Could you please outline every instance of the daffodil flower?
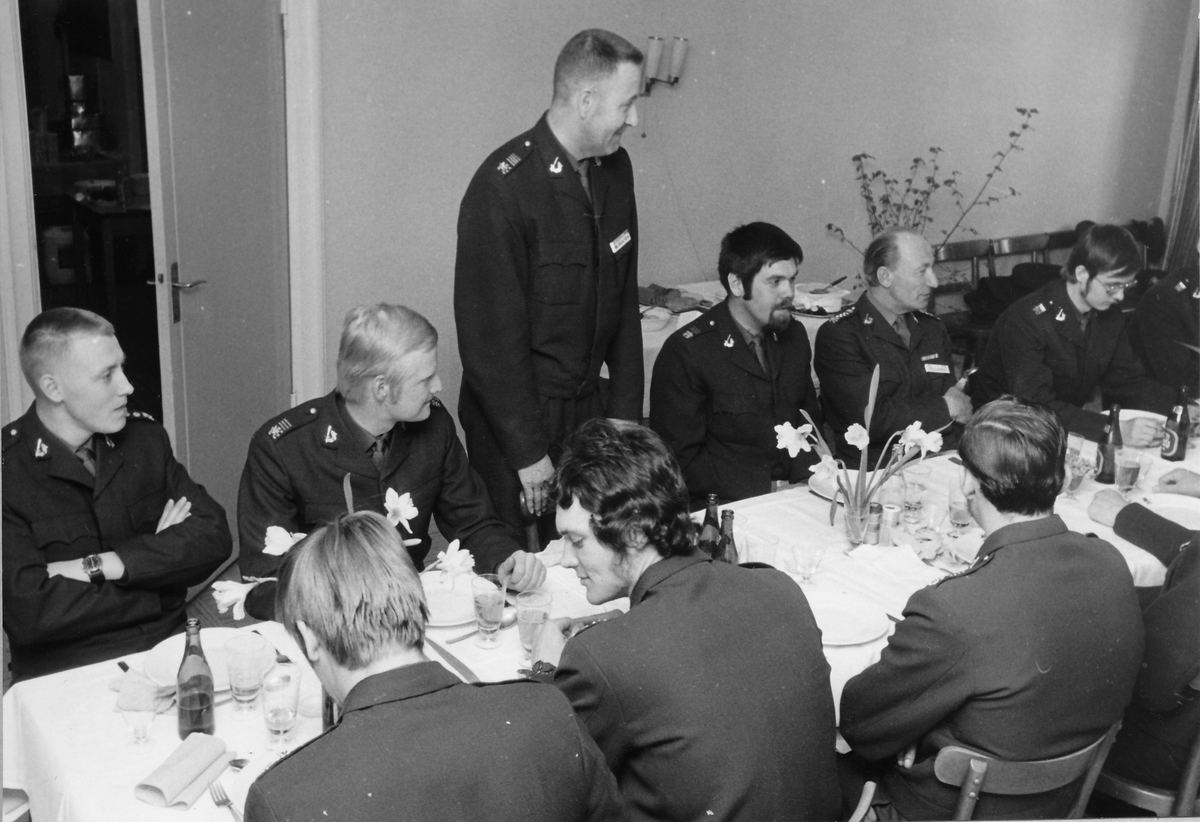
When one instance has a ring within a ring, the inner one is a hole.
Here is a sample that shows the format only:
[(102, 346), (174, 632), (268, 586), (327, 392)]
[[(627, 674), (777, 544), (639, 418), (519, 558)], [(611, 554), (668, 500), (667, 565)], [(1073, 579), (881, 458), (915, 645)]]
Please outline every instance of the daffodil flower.
[(809, 471), (815, 474), (824, 475), (831, 475), (835, 474), (838, 468), (837, 462), (832, 455), (827, 454), (822, 456), (819, 462), (809, 467)]
[(942, 436), (940, 432), (923, 432), (921, 422), (917, 421), (909, 425), (902, 434), (900, 440), (906, 452), (914, 448), (920, 448), (923, 458), (926, 453), (939, 451), (942, 446)]
[(787, 450), (790, 457), (795, 458), (800, 451), (809, 452), (812, 447), (808, 439), (813, 429), (811, 425), (805, 424), (796, 429), (789, 421), (774, 427), (777, 437), (777, 448)]
[(846, 432), (845, 436), (847, 443), (865, 452), (868, 448), (870, 441), (870, 435), (862, 425), (856, 423), (849, 426)]
[(438, 553), (437, 562), (444, 575), (453, 581), (459, 575), (470, 572), (475, 564), (472, 554), (468, 551), (461, 549), (459, 540), (455, 539), (448, 545), (446, 550)]
[(408, 521), (418, 516), (418, 511), (411, 498), (411, 494), (407, 492), (402, 495), (397, 494), (394, 488), (388, 488), (385, 497), (385, 506), (388, 521), (394, 526), (398, 524), (403, 525), (405, 531), (411, 534), (412, 530)]
[(219, 613), (224, 613), (232, 607), (234, 620), (241, 620), (245, 618), (245, 601), (249, 591), (258, 585), (258, 581), (250, 582), (219, 581), (212, 582), (213, 598), (217, 605)]
[(307, 536), (303, 533), (291, 533), (279, 526), (269, 526), (266, 530), (263, 553), (274, 556), (282, 556), (295, 544)]

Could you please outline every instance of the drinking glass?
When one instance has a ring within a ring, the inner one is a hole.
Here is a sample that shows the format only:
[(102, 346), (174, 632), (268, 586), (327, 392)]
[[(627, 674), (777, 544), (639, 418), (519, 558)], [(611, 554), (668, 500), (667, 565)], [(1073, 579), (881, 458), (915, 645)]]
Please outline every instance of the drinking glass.
[(1090, 459), (1084, 457), (1077, 452), (1073, 456), (1069, 451), (1065, 464), (1065, 472), (1064, 495), (1068, 498), (1074, 498), (1083, 481), (1097, 473), (1097, 465), (1094, 457)]
[(120, 708), (121, 713), (132, 734), (132, 744), (137, 745), (145, 744), (150, 740), (149, 731), (156, 713), (156, 708), (144, 709), (132, 709)]
[(800, 546), (795, 549), (797, 573), (801, 578), (801, 583), (806, 584), (811, 582), (825, 554), (825, 546)]
[(914, 465), (904, 469), (902, 473), (905, 489), (905, 522), (912, 524), (920, 521), (925, 494), (929, 482), (931, 471), (928, 466), (920, 465)]
[(516, 598), (516, 606), (519, 635), (527, 663), (532, 662), (532, 654), (545, 624), (549, 617), (552, 596), (549, 592), (535, 591), (528, 591), (519, 594)]
[(268, 658), (269, 647), (265, 639), (256, 633), (246, 633), (229, 639), (224, 646), (231, 692), (235, 703), (235, 715), (243, 719), (253, 714), (254, 705), (262, 686), (263, 665), (264, 659)]
[(972, 517), (970, 513), (966, 496), (961, 487), (961, 476), (950, 481), (948, 488), (949, 512), (949, 520), (956, 533), (963, 533), (972, 524)]
[(1121, 448), (1117, 450), (1115, 461), (1115, 483), (1120, 493), (1127, 496), (1137, 485), (1142, 468), (1143, 456), (1139, 450), (1132, 448)]
[(478, 633), (475, 639), (475, 646), (486, 649), (495, 649), (500, 645), (498, 634), (502, 621), (506, 588), (506, 581), (497, 574), (481, 574), (472, 578), (472, 591), (478, 628)]
[(297, 720), (301, 675), (297, 665), (290, 663), (277, 664), (263, 677), (261, 690), (263, 713), (268, 731), (270, 747), (279, 752), (286, 752), (286, 741)]

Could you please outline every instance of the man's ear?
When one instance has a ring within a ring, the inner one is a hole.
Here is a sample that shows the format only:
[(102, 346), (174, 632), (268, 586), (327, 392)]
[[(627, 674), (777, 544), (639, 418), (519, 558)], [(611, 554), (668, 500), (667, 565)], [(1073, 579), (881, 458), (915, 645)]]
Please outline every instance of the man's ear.
[(727, 279), (730, 291), (732, 295), (738, 298), (743, 298), (745, 293), (745, 289), (740, 277), (730, 272)]
[(888, 267), (882, 266), (877, 269), (876, 277), (880, 285), (885, 288), (890, 287), (893, 278), (893, 274)]
[(63, 398), (63, 394), (61, 385), (57, 377), (51, 373), (45, 373), (36, 381), (42, 393), (50, 400), (54, 402), (61, 402)]
[(963, 470), (963, 475), (962, 490), (965, 496), (969, 496), (979, 491), (980, 485), (975, 476), (968, 471)]
[(586, 86), (575, 93), (575, 109), (578, 116), (581, 120), (587, 120), (593, 112), (598, 102), (598, 97), (596, 92), (591, 86)]
[(379, 404), (388, 404), (393, 396), (387, 378), (382, 375), (376, 375), (372, 378), (371, 387), (372, 398)]
[(1087, 283), (1091, 276), (1086, 267), (1082, 265), (1077, 265), (1074, 271), (1076, 280), (1081, 287), (1086, 288)]
[(301, 637), (303, 646), (302, 650), (309, 662), (315, 665), (326, 652), (323, 645), (317, 637), (303, 621), (297, 621), (296, 628)]

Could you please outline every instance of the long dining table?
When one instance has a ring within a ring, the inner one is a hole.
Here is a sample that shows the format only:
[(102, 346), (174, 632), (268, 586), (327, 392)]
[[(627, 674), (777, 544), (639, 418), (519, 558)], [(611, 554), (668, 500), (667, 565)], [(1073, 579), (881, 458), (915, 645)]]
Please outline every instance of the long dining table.
[[(792, 575), (808, 599), (823, 631), (835, 706), (847, 681), (878, 659), (912, 592), (968, 567), (962, 559), (982, 544), (984, 534), (975, 526), (954, 534), (942, 518), (946, 551), (934, 558), (920, 558), (907, 531), (886, 532), (881, 544), (852, 547), (846, 536), (841, 508), (824, 499), (802, 484), (730, 504), (742, 561), (768, 563)], [(179, 745), (173, 712), (155, 717), (148, 744), (136, 745), (115, 706), (117, 694), (111, 687), (123, 674), (118, 662), (140, 671), (145, 652), (24, 681), (13, 686), (3, 697), (4, 787), (26, 791), (37, 822), (93, 822), (170, 819), (173, 812), (137, 801), (132, 789)], [(451, 643), (472, 629), (472, 624), (428, 627), (425, 653), (467, 681), (499, 681), (516, 677), (526, 664), (516, 628), (501, 629), (498, 649), (479, 649), (471, 638)], [(279, 756), (269, 748), (261, 715), (238, 718), (229, 703), (216, 707), (216, 735), (249, 763), (241, 772), (225, 771), (220, 780), (238, 807), (243, 806), (250, 783)], [(1094, 533), (1112, 543), (1124, 556), (1137, 586), (1161, 585), (1166, 570), (1158, 560), (1087, 517), (1087, 506), (1100, 485), (1087, 478), (1074, 498), (1060, 497), (1055, 510), (1073, 530)], [(562, 544), (557, 540), (541, 555), (549, 570), (545, 587), (553, 596), (550, 617), (575, 617), (628, 608), (628, 600), (590, 605), (572, 569), (561, 566)], [(302, 669), (301, 715), (292, 740), (293, 748), (320, 733), (320, 686), (298, 647), (277, 622), (252, 625)], [(924, 504), (936, 515), (960, 469), (950, 454), (924, 459), (930, 470)], [(1152, 506), (1173, 502), (1153, 493), (1155, 482), (1174, 466), (1147, 451), (1150, 468), (1130, 497)], [(192, 806), (190, 820), (227, 820), (229, 815), (205, 794)], [(798, 571), (801, 554), (816, 549), (824, 551), (813, 578), (804, 583)], [(1200, 501), (1176, 497), (1184, 514), (1196, 509), (1200, 528)], [(1200, 471), (1200, 449), (1191, 448), (1184, 466)]]

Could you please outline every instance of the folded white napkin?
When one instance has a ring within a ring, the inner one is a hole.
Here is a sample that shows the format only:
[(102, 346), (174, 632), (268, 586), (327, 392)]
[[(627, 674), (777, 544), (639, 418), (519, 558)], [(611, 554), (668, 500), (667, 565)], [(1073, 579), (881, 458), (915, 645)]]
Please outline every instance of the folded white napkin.
[(135, 795), (139, 800), (158, 807), (165, 807), (183, 810), (190, 809), (194, 803), (224, 771), (233, 755), (226, 751), (226, 745), (222, 740), (206, 734), (192, 733), (158, 768), (134, 788)]
[(160, 714), (171, 707), (176, 689), (174, 685), (160, 686), (139, 671), (131, 669), (109, 683), (110, 689), (118, 691), (119, 695), (115, 708), (134, 711), (141, 710), (154, 710)]

